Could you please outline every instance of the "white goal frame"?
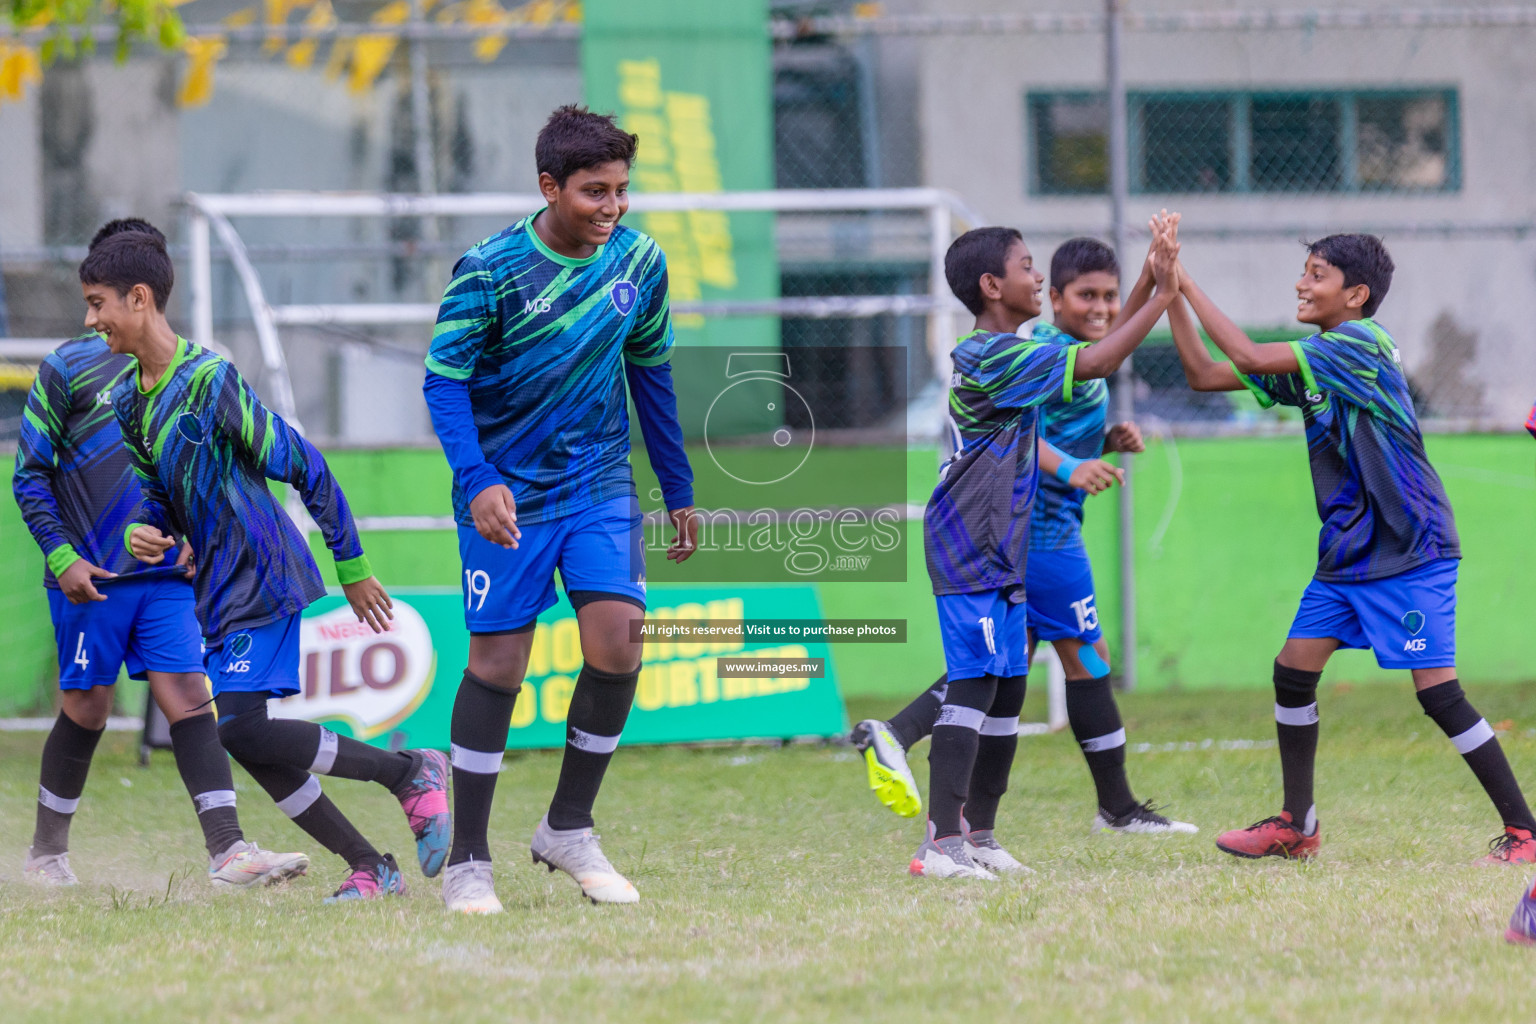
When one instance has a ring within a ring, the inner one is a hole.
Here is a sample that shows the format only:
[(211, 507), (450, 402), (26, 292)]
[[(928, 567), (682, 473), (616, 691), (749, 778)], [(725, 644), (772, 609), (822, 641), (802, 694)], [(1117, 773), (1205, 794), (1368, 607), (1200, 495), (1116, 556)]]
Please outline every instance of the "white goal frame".
[[(213, 344), (213, 234), (232, 263), (253, 320), (273, 409), (301, 431), (280, 332), (287, 325), (430, 325), (437, 319), (437, 304), (345, 302), (313, 304), (273, 304), (268, 301), (260, 277), (231, 218), (331, 217), (368, 218), (500, 216), (512, 219), (536, 212), (546, 204), (538, 194), (497, 193), (438, 195), (278, 191), (235, 194), (188, 193), (184, 199), (190, 215), (192, 338), (205, 348)], [(963, 309), (950, 293), (944, 274), (944, 257), (958, 226), (963, 230), (985, 225), (984, 219), (952, 192), (934, 188), (908, 188), (633, 194), (630, 209), (633, 213), (705, 211), (791, 213), (878, 211), (923, 212), (926, 216), (928, 239), (928, 292), (920, 295), (837, 296), (708, 303), (673, 303), (673, 313), (719, 316), (774, 315), (807, 318), (864, 318), (891, 314), (928, 316), (928, 349), (939, 381), (948, 379), (948, 356)], [(1067, 725), (1063, 668), (1052, 647), (1040, 644), (1034, 660), (1048, 669), (1049, 723), (1020, 725), (1021, 735), (1060, 730)], [(377, 516), (357, 518), (359, 530), (432, 531), (456, 528), (451, 516)], [(302, 528), (314, 529), (305, 511), (292, 500), (288, 508)]]

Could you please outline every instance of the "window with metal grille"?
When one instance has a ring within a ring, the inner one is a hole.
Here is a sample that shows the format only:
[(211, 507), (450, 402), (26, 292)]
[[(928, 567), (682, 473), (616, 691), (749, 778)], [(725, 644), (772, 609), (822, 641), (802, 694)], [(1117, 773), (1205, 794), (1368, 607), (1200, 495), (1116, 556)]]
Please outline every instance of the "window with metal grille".
[[(1208, 92), (1132, 91), (1127, 96), (1130, 187), (1134, 193), (1291, 193), (1456, 191), (1460, 186), (1456, 91), (1421, 89), (1287, 92), (1239, 91)], [(1029, 188), (1038, 195), (1101, 194), (1107, 188), (1107, 104), (1102, 94), (1079, 92), (1030, 92), (1026, 97)]]

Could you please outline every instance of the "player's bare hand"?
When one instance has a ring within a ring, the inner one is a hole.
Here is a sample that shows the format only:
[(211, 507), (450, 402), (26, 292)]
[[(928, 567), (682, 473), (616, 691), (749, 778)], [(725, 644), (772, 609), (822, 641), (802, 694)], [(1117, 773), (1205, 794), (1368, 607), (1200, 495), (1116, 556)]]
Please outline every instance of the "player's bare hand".
[(376, 634), (389, 630), (388, 621), (392, 619), (392, 601), (376, 577), (371, 576), (364, 580), (343, 585), (343, 591), (359, 622), (367, 623)]
[(471, 501), (471, 513), (477, 530), (483, 538), (504, 548), (513, 549), (518, 547), (521, 534), (516, 522), (516, 503), (510, 490), (505, 484), (496, 484), (482, 490)]
[(1177, 231), (1180, 215), (1163, 210), (1153, 220), (1154, 244), (1151, 258), (1153, 278), (1158, 289), (1165, 292), (1176, 292), (1178, 288), (1178, 260), (1180, 247), (1177, 238)]
[(1090, 494), (1098, 494), (1117, 483), (1124, 484), (1124, 472), (1119, 468), (1101, 459), (1093, 459), (1084, 461), (1074, 469), (1068, 480), (1069, 486), (1086, 491)]
[(137, 525), (129, 535), (128, 544), (130, 551), (137, 560), (152, 565), (158, 565), (163, 561), (165, 553), (176, 543), (173, 538), (164, 534), (155, 527), (144, 525)]
[(95, 586), (93, 580), (115, 578), (117, 574), (103, 569), (81, 558), (70, 565), (58, 578), (60, 589), (72, 604), (81, 604), (107, 600), (106, 596), (100, 593)]
[(1104, 452), (1140, 453), (1145, 451), (1145, 444), (1139, 428), (1134, 422), (1126, 421), (1112, 426), (1106, 434)]
[(697, 538), (699, 521), (693, 505), (686, 508), (669, 511), (668, 515), (677, 533), (672, 539), (667, 552), (667, 558), (678, 563), (685, 561), (697, 550)]
[(194, 558), (194, 553), (190, 543), (184, 539), (179, 552), (176, 565), (183, 569), (187, 580), (195, 577), (197, 569)]

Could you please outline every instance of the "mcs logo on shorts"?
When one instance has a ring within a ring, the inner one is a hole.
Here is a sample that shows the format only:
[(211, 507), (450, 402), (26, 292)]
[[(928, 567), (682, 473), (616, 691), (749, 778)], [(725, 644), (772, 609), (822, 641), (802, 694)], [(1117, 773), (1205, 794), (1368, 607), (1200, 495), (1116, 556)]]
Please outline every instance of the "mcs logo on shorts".
[(225, 665), (224, 671), (228, 673), (239, 673), (248, 672), (251, 666), (247, 656), (253, 647), (253, 641), (250, 633), (241, 631), (231, 638), (228, 644), (228, 649), (232, 660)]
[(1428, 639), (1416, 636), (1423, 628), (1426, 622), (1426, 618), (1420, 610), (1411, 610), (1402, 616), (1401, 622), (1410, 634), (1410, 639), (1406, 641), (1403, 650), (1407, 652), (1422, 652), (1427, 650)]

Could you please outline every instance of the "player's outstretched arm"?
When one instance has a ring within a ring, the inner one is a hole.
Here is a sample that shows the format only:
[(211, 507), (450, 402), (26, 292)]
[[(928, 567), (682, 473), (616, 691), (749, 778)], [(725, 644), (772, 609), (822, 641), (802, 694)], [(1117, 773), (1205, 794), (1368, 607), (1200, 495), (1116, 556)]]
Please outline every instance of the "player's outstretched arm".
[[(1185, 300), (1181, 297), (1169, 306), (1168, 315), (1175, 345), (1189, 385), (1194, 391), (1207, 392), (1242, 390), (1244, 387), (1231, 363), (1214, 361), (1205, 347)], [(1181, 281), (1188, 279), (1181, 275)]]
[(259, 468), (267, 478), (294, 486), (334, 556), (339, 582), (344, 586), (369, 579), (372, 574), (346, 498), (320, 452), (281, 417), (267, 409), (232, 364), (222, 361), (214, 372), (219, 376), (213, 381), (215, 429), (231, 442), (232, 447)]
[(1187, 272), (1181, 278), (1182, 291), (1207, 334), (1221, 351), (1228, 356), (1234, 369), (1244, 374), (1280, 375), (1299, 372), (1300, 367), (1294, 350), (1288, 343), (1256, 343), (1216, 306)]
[[(1123, 298), (1120, 310), (1109, 326), (1111, 331), (1119, 327), (1144, 306), (1154, 293), (1155, 282), (1152, 270), (1152, 259), (1158, 243), (1157, 231), (1153, 230), (1147, 253), (1141, 265), (1137, 280)], [(1159, 216), (1167, 216), (1167, 211), (1163, 210)]]
[(1075, 382), (1112, 375), (1148, 334), (1179, 291), (1180, 285), (1177, 266), (1179, 248), (1177, 238), (1178, 214), (1165, 216), (1159, 215), (1150, 222), (1154, 237), (1153, 253), (1150, 261), (1155, 290), (1147, 302), (1102, 340), (1077, 351), (1072, 377)]

